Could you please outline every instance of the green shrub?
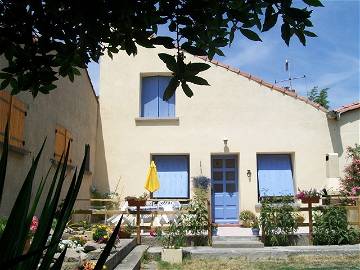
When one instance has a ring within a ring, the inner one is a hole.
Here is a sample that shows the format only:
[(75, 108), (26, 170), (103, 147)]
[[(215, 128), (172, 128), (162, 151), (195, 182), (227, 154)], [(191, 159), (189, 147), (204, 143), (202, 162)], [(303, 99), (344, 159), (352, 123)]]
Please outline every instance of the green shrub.
[(265, 246), (282, 246), (289, 245), (290, 241), (289, 236), (295, 233), (298, 227), (296, 219), (297, 215), (292, 205), (292, 198), (288, 197), (284, 197), (280, 199), (276, 197), (276, 203), (273, 203), (271, 198), (263, 200), (260, 215), (260, 224), (262, 232), (265, 237)]
[(239, 218), (242, 222), (242, 225), (245, 227), (250, 227), (253, 222), (256, 218), (255, 214), (251, 211), (249, 210), (245, 210), (240, 212)]
[(359, 243), (359, 231), (348, 227), (348, 223), (346, 209), (340, 206), (330, 206), (319, 212), (315, 213), (314, 218), (315, 223), (313, 233), (313, 240), (314, 244), (319, 245), (338, 245)]
[(181, 218), (184, 220), (184, 224), (189, 232), (194, 236), (194, 244), (197, 245), (202, 242), (203, 236), (207, 229), (208, 221), (207, 197), (207, 192), (201, 189), (197, 189), (195, 192), (194, 198), (191, 200), (189, 209), (188, 214), (183, 214)]
[(176, 221), (172, 221), (170, 222), (170, 226), (168, 228), (164, 229), (164, 231), (159, 228), (156, 233), (157, 234), (157, 238), (161, 241), (165, 249), (166, 248), (179, 248), (185, 245), (186, 241), (186, 227), (181, 218), (180, 216)]

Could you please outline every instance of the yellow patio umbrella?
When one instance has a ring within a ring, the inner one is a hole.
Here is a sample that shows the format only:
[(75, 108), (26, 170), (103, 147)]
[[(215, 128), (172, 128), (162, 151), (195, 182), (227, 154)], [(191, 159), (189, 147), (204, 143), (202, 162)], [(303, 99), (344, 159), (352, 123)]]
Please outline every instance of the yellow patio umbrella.
[(160, 185), (157, 172), (156, 166), (154, 161), (151, 161), (150, 168), (149, 166), (146, 182), (144, 188), (150, 192), (154, 192), (159, 189)]

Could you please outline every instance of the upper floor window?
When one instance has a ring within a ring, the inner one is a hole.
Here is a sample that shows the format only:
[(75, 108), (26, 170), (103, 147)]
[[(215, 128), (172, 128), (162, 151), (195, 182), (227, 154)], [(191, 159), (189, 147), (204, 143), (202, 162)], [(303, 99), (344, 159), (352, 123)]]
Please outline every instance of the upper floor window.
[(149, 77), (142, 77), (141, 102), (141, 117), (148, 118), (166, 118), (175, 117), (175, 94), (167, 101), (163, 101), (163, 96), (166, 88), (171, 78), (172, 77), (166, 76), (153, 76)]
[(23, 148), (25, 144), (24, 137), (24, 130), (26, 111), (26, 105), (19, 99), (14, 96), (11, 97), (10, 93), (6, 91), (0, 91), (0, 142), (4, 142), (4, 136), (6, 125), (10, 118), (9, 141), (9, 145), (14, 146), (19, 148)]

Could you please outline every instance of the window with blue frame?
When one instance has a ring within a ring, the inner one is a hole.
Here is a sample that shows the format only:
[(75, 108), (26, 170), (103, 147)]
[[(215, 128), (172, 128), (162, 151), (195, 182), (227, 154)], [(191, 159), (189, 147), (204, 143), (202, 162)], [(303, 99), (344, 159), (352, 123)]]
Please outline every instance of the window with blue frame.
[(166, 76), (153, 76), (149, 77), (142, 77), (141, 102), (141, 117), (148, 118), (168, 118), (175, 117), (175, 94), (167, 101), (163, 101), (163, 96), (166, 88), (168, 84), (172, 77)]
[(153, 198), (175, 198), (179, 199), (184, 198), (189, 198), (189, 156), (185, 155), (153, 155), (152, 158), (156, 165), (160, 184), (160, 189), (153, 193)]
[(258, 154), (257, 157), (257, 165), (258, 187), (259, 197), (270, 196), (275, 196), (294, 195), (294, 188), (293, 173), (292, 168), (291, 155), (287, 154)]

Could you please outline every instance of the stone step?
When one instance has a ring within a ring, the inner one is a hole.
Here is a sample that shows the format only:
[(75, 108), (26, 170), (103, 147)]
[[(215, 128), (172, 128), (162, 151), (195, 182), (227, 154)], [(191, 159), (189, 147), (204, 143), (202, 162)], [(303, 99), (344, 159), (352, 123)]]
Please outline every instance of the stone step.
[(264, 246), (264, 244), (262, 242), (258, 241), (250, 241), (240, 240), (238, 241), (232, 240), (230, 241), (213, 241), (212, 243), (212, 247), (215, 248), (263, 248)]
[(214, 241), (257, 241), (261, 238), (258, 236), (213, 236), (212, 239)]
[(136, 244), (136, 239), (134, 238), (132, 239), (120, 239), (119, 244), (117, 244), (117, 248), (115, 253), (110, 255), (107, 260), (105, 264), (108, 270), (113, 270), (127, 255), (135, 248)]
[(122, 261), (122, 262), (115, 267), (114, 270), (139, 270), (141, 265), (141, 260), (143, 256), (143, 255), (148, 248), (148, 246), (146, 245), (137, 245)]

